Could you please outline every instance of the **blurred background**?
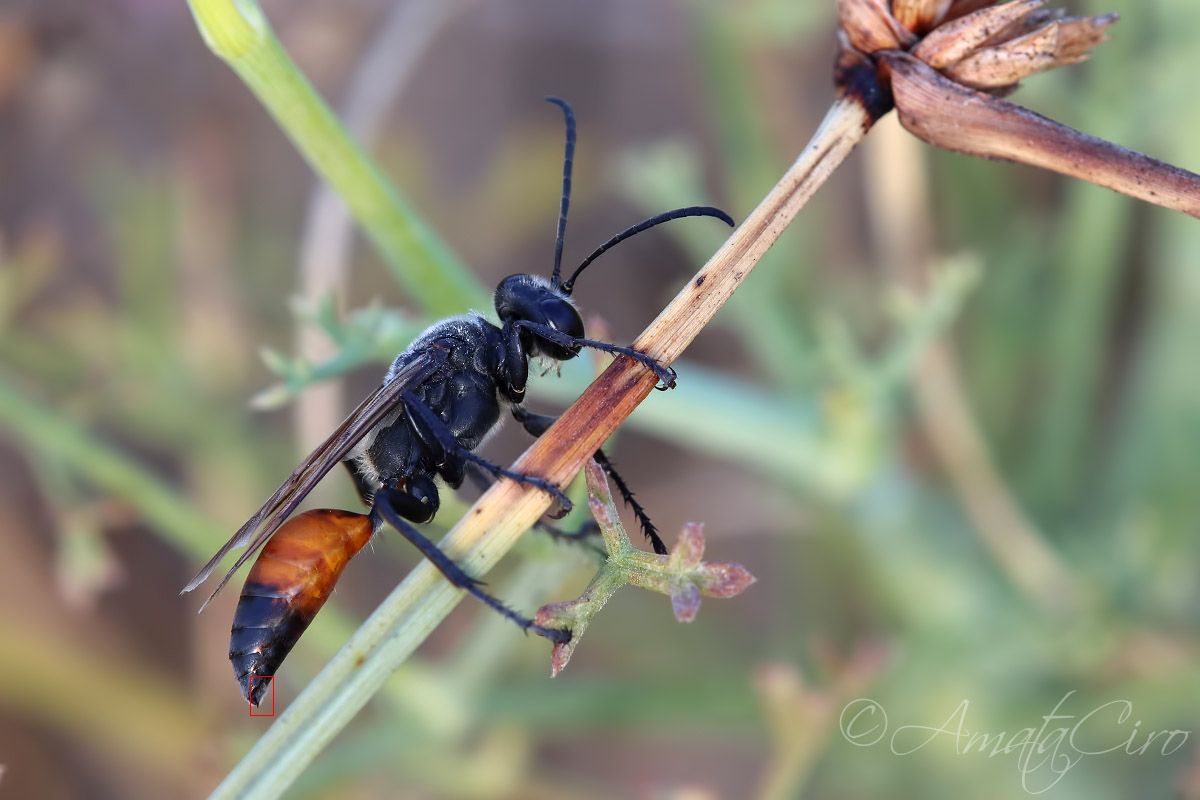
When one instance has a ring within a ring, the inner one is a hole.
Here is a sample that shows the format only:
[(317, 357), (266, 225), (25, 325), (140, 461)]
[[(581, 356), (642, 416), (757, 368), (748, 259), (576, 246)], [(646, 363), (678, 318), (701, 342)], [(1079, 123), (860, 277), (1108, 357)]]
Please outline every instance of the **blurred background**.
[[(709, 558), (744, 562), (759, 582), (738, 599), (706, 602), (693, 625), (676, 624), (666, 598), (627, 587), (595, 620), (563, 676), (548, 679), (548, 645), (465, 602), (288, 791), (295, 798), (906, 797), (1200, 797), (1199, 741), (1152, 733), (1195, 730), (1199, 713), (1200, 493), (1200, 228), (1193, 219), (1029, 169), (929, 151), (886, 119), (821, 192), (679, 366), (679, 390), (653, 395), (621, 431), (612, 453), (670, 543), (685, 520), (705, 521)], [(203, 45), (185, 4), (130, 0), (5, 0), (0, 12), (0, 797), (166, 798), (206, 795), (271, 721), (248, 717), (225, 656), (236, 589), (203, 614), (178, 588), (379, 379), (383, 365), (432, 319), (406, 295), (243, 84)], [(711, 202), (742, 219), (800, 150), (832, 99), (833, 0), (570, 0), (271, 0), (262, 4), (288, 52), (379, 159), (409, 201), (487, 288), (509, 272), (549, 270), (561, 164), (561, 116), (541, 98), (558, 94), (574, 102), (580, 131), (567, 264), (627, 224), (673, 205)], [(1121, 11), (1122, 20), (1091, 63), (1028, 80), (1015, 99), (1078, 128), (1195, 170), (1200, 164), (1195, 78), (1200, 9), (1192, 0), (1100, 0), (1068, 4), (1077, 12)], [(638, 237), (586, 273), (575, 296), (615, 341), (630, 341), (724, 238), (718, 223), (689, 219)], [(276, 708), (283, 708), (416, 561), (398, 537), (384, 536), (355, 563), (280, 673)], [(524, 611), (578, 594), (597, 566), (588, 553), (533, 532), (488, 578), (491, 589)], [(1018, 731), (1038, 726), (1067, 697), (1057, 713), (1091, 717), (1076, 748), (1022, 755)], [(530, 389), (538, 410), (559, 410), (584, 387), (594, 366), (583, 359)], [(903, 724), (960, 730), (1004, 736), (1010, 751), (978, 753), (950, 734), (891, 736)], [(311, 497), (313, 504), (357, 507), (340, 470)], [(507, 464), (528, 445), (512, 425), (485, 452)], [(447, 528), (464, 506), (446, 505), (437, 523)], [(887, 710), (887, 736), (866, 735)]]

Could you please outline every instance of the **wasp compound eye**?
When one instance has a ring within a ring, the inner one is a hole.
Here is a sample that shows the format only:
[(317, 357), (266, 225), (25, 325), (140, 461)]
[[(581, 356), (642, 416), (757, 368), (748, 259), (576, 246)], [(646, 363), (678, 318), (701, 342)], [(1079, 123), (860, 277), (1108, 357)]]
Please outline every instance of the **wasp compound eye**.
[(584, 326), (581, 316), (575, 307), (568, 302), (555, 298), (556, 299), (541, 302), (539, 305), (546, 324), (574, 338), (581, 338), (584, 334)]

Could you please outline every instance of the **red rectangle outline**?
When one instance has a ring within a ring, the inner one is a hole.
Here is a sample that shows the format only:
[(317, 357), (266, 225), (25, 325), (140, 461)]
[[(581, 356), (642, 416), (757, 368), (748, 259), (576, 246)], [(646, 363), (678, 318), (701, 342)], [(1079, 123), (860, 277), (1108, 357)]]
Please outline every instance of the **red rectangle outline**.
[(270, 693), (271, 701), (269, 713), (255, 713), (255, 706), (248, 702), (249, 710), (249, 716), (254, 717), (273, 717), (275, 714), (275, 675), (260, 676), (256, 675), (251, 675), (249, 684), (250, 694), (253, 695), (254, 680), (259, 679), (263, 679), (270, 680)]

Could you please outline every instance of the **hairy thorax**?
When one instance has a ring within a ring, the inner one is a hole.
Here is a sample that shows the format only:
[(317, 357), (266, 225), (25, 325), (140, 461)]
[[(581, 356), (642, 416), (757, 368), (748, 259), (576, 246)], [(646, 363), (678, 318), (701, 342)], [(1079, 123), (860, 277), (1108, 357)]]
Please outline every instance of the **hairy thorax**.
[[(476, 450), (499, 421), (501, 408), (495, 374), (494, 342), (498, 341), (499, 330), (480, 315), (470, 314), (441, 321), (422, 333), (403, 354), (398, 355), (384, 380), (386, 384), (410, 359), (420, 357), (424, 350), (435, 344), (447, 352), (446, 363), (432, 375), (411, 389), (412, 394), (439, 417), (460, 445), (467, 450)], [(432, 474), (438, 470), (428, 447), (421, 441), (403, 410), (399, 409), (362, 440), (351, 455), (363, 476), (377, 488), (419, 473)]]

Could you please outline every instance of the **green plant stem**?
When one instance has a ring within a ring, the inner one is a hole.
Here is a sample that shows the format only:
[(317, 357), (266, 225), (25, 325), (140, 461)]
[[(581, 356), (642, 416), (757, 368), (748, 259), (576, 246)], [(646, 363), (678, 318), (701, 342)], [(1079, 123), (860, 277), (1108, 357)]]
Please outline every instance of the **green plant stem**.
[(188, 0), (198, 27), (207, 45), (232, 68), (260, 100), (317, 173), (335, 189), (384, 258), (398, 282), (423, 309), (436, 317), (459, 312), (467, 306), (486, 307), (487, 292), (437, 235), (404, 200), (373, 161), (351, 137), (283, 49), (257, 3), (252, 0)]
[(547, 605), (540, 608), (534, 618), (538, 626), (571, 631), (570, 641), (554, 644), (551, 659), (551, 675), (556, 676), (565, 668), (591, 621), (622, 586), (631, 585), (669, 596), (677, 621), (692, 622), (699, 608), (701, 596), (734, 597), (756, 580), (745, 568), (738, 564), (702, 562), (705, 544), (701, 524), (686, 524), (670, 555), (651, 554), (633, 546), (620, 519), (604, 469), (593, 459), (584, 467), (589, 495), (589, 508), (599, 526), (607, 556), (585, 591), (576, 599)]

